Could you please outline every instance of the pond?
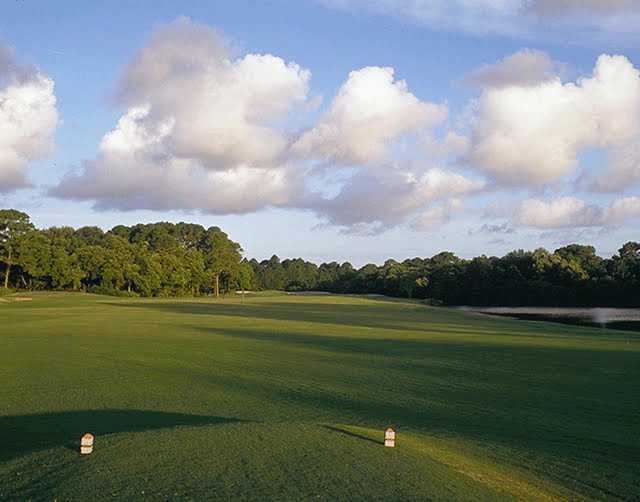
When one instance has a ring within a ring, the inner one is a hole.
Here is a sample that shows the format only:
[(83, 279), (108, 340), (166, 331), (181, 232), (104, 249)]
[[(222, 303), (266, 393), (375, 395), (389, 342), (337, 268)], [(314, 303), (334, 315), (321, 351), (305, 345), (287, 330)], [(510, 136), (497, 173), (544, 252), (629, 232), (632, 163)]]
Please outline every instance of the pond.
[(543, 307), (483, 307), (461, 306), (456, 308), (461, 310), (528, 320), (539, 320), (612, 329), (618, 329), (640, 331), (640, 309), (630, 308), (565, 308)]

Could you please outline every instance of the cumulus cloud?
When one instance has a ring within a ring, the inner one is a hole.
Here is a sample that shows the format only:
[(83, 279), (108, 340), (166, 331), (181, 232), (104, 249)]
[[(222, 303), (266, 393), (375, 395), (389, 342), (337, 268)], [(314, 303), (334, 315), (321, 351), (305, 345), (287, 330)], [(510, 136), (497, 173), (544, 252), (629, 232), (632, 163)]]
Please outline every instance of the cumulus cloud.
[(81, 171), (67, 175), (50, 193), (54, 196), (79, 200), (95, 200), (97, 208), (136, 209), (198, 209), (214, 213), (231, 213), (253, 211), (269, 205), (286, 204), (299, 189), (299, 173), (287, 165), (286, 156), (289, 144), (286, 133), (272, 124), (285, 117), (289, 109), (306, 101), (310, 73), (294, 63), (288, 63), (273, 55), (249, 54), (237, 60), (231, 60), (225, 43), (213, 29), (197, 24), (186, 18), (179, 19), (157, 30), (146, 45), (126, 68), (119, 81), (116, 94), (118, 102), (128, 107), (115, 128), (104, 136), (95, 159), (85, 162)]
[(640, 218), (640, 197), (628, 197), (615, 200), (608, 206), (603, 208), (574, 197), (564, 197), (547, 202), (539, 199), (528, 199), (522, 202), (515, 218), (517, 223), (524, 226), (546, 229), (578, 228), (585, 227), (606, 227), (619, 225), (628, 220)]
[(344, 164), (364, 164), (381, 160), (385, 155), (393, 141), (404, 134), (437, 124), (447, 118), (447, 107), (421, 101), (410, 92), (405, 81), (395, 81), (393, 68), (367, 67), (350, 73), (348, 79), (340, 88), (329, 109), (312, 129), (304, 133), (294, 145), (293, 150), (301, 156), (326, 159)]
[(253, 167), (246, 164), (239, 164), (227, 169), (210, 169), (197, 158), (181, 158), (172, 154), (168, 145), (173, 131), (174, 119), (159, 123), (153, 129), (145, 121), (149, 113), (148, 107), (130, 109), (119, 121), (117, 127), (103, 138), (96, 158), (86, 162), (80, 174), (69, 173), (59, 185), (52, 190), (52, 196), (77, 200), (94, 199), (98, 209), (119, 209), (124, 210), (145, 209), (160, 210), (183, 209), (197, 209), (213, 213), (240, 213), (254, 211), (268, 205), (285, 204), (300, 187), (294, 170), (283, 166), (271, 167)]
[(626, 57), (602, 55), (598, 59), (592, 75), (574, 82), (564, 83), (558, 78), (531, 85), (492, 86), (485, 89), (478, 100), (468, 161), (500, 183), (507, 185), (542, 186), (572, 174), (578, 166), (580, 154), (594, 148), (602, 148), (621, 152), (640, 137), (640, 73)]
[(40, 159), (50, 154), (54, 147), (54, 137), (58, 119), (53, 80), (32, 66), (19, 64), (16, 60), (12, 50), (0, 44), (0, 192), (9, 192), (29, 185), (26, 176), (26, 170), (30, 162)]
[(483, 88), (489, 87), (498, 88), (512, 86), (532, 86), (555, 79), (557, 66), (547, 54), (538, 50), (525, 49), (506, 57), (498, 63), (484, 66), (471, 73), (463, 82), (468, 85)]
[(117, 95), (121, 102), (130, 106), (149, 105), (150, 111), (145, 120), (147, 127), (155, 128), (161, 121), (172, 120), (173, 126), (170, 139), (172, 152), (178, 157), (199, 157), (209, 169), (223, 169), (233, 166), (239, 162), (260, 163), (275, 161), (288, 145), (283, 133), (267, 125), (285, 114), (290, 108), (306, 99), (310, 73), (294, 63), (286, 63), (280, 58), (270, 55), (249, 54), (235, 61), (229, 59), (226, 44), (213, 29), (196, 24), (185, 18), (181, 18), (152, 35), (150, 42), (129, 64), (120, 80)]
[[(433, 224), (437, 216), (429, 206), (433, 203), (451, 204), (452, 200), (478, 192), (484, 188), (484, 183), (440, 168), (432, 168), (420, 174), (401, 168), (387, 168), (389, 169), (362, 170), (348, 180), (335, 197), (314, 202), (314, 210), (331, 224), (345, 227), (357, 232), (377, 232), (404, 222), (417, 212), (423, 212), (423, 221), (430, 219)], [(453, 206), (449, 205), (447, 209), (443, 209), (440, 216), (450, 213)], [(413, 225), (425, 229), (428, 225)]]

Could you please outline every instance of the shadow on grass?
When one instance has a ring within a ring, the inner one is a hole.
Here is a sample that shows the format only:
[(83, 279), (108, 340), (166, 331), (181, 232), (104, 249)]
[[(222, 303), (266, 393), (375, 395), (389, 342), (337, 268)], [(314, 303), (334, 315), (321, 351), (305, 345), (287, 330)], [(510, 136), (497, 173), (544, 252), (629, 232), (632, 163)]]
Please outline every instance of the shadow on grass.
[[(306, 302), (302, 303), (286, 302), (270, 302), (262, 304), (243, 303), (245, 304), (219, 302), (215, 303), (177, 302), (163, 303), (135, 302), (123, 303), (110, 302), (109, 306), (121, 308), (139, 308), (175, 314), (200, 315), (212, 315), (284, 321), (298, 321), (355, 326), (369, 328), (402, 330), (403, 331), (421, 331), (431, 327), (423, 325), (427, 321), (433, 322), (443, 317), (442, 313), (428, 310), (422, 306), (397, 303), (360, 305)], [(464, 330), (466, 326), (452, 324), (452, 315), (445, 315), (449, 330)], [(462, 315), (454, 312), (454, 317), (458, 315), (462, 321)], [(401, 317), (403, 321), (397, 322)]]
[(338, 427), (327, 425), (323, 425), (323, 428), (335, 432), (351, 437), (370, 442), (375, 444), (380, 445), (384, 444), (384, 441), (379, 441), (371, 438), (364, 435), (360, 434)]
[(38, 450), (62, 446), (76, 450), (79, 446), (80, 437), (87, 432), (96, 435), (98, 440), (101, 435), (116, 433), (142, 431), (182, 426), (218, 425), (244, 421), (240, 419), (212, 416), (194, 415), (156, 411), (108, 409), (104, 410), (89, 410), (58, 412), (15, 416), (0, 416), (0, 462)]
[(380, 302), (360, 305), (316, 302), (309, 301), (301, 302), (234, 303), (226, 302), (165, 302), (130, 301), (126, 302), (104, 302), (107, 306), (128, 309), (142, 309), (170, 314), (237, 317), (246, 319), (284, 321), (298, 321), (347, 326), (379, 330), (391, 330), (444, 335), (491, 335), (497, 337), (507, 336), (542, 337), (556, 337), (566, 335), (576, 338), (580, 336), (602, 336), (602, 330), (576, 331), (576, 327), (554, 323), (523, 324), (514, 319), (501, 318), (497, 316), (480, 316), (452, 309), (432, 308), (423, 305), (399, 302)]
[[(574, 340), (568, 339), (553, 345), (538, 345), (531, 343), (523, 350), (523, 344), (499, 343), (490, 336), (484, 338), (479, 336), (471, 343), (465, 339), (459, 339), (452, 335), (446, 338), (450, 333), (438, 327), (430, 330), (431, 335), (442, 335), (441, 338), (413, 338), (391, 337), (340, 336), (331, 331), (312, 333), (289, 330), (285, 332), (261, 327), (239, 328), (228, 327), (218, 328), (205, 326), (177, 325), (181, 329), (188, 329), (204, 333), (250, 341), (268, 342), (282, 346), (299, 347), (347, 355), (383, 357), (389, 365), (394, 361), (406, 370), (417, 369), (423, 372), (433, 370), (441, 373), (445, 367), (447, 379), (457, 372), (467, 376), (470, 369), (489, 371), (497, 370), (502, 373), (521, 375), (523, 367), (536, 367), (540, 370), (556, 371), (566, 364), (568, 356), (576, 366), (584, 361), (585, 370), (592, 368), (604, 357), (611, 358), (612, 366), (619, 367), (622, 372), (627, 366), (631, 372), (637, 365), (638, 357), (635, 353), (622, 350), (599, 348), (595, 350), (582, 346)], [(352, 363), (371, 367), (371, 360), (361, 359)]]

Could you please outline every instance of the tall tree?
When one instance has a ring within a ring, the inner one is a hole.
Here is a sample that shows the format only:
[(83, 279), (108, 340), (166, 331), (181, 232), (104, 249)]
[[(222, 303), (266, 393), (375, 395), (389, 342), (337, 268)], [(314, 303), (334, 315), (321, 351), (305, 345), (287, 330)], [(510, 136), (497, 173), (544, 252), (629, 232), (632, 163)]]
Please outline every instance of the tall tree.
[(252, 266), (247, 261), (243, 261), (240, 265), (238, 270), (237, 279), (237, 283), (240, 289), (241, 289), (242, 301), (244, 301), (246, 289), (250, 287), (254, 280), (254, 274)]
[(0, 249), (2, 252), (2, 260), (5, 264), (4, 287), (6, 290), (9, 286), (9, 279), (12, 265), (15, 263), (17, 250), (21, 241), (28, 232), (34, 229), (29, 217), (27, 214), (13, 209), (7, 209), (5, 210), (0, 210)]
[(225, 233), (217, 227), (212, 227), (207, 229), (199, 244), (199, 247), (203, 254), (206, 268), (211, 275), (213, 284), (213, 290), (216, 298), (219, 298), (220, 290), (220, 280), (222, 275), (225, 274), (229, 277), (233, 276), (237, 273), (239, 265), (241, 261), (241, 254), (242, 250), (239, 244), (229, 239), (226, 233)]

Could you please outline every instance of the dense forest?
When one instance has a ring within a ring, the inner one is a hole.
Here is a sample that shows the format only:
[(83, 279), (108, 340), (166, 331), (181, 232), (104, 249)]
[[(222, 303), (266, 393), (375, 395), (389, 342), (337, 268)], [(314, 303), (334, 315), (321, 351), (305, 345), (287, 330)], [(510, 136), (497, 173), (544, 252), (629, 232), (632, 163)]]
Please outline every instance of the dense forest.
[(106, 232), (97, 227), (36, 229), (27, 214), (14, 210), (0, 210), (0, 289), (53, 290), (74, 290), (116, 295), (147, 296), (173, 296), (222, 295), (241, 290), (321, 291), (357, 294), (375, 294), (422, 299), (434, 304), (457, 305), (621, 306), (640, 307), (640, 242), (628, 242), (611, 258), (599, 258), (592, 246), (572, 244), (555, 250), (515, 251), (501, 257), (480, 256), (469, 260), (461, 259), (450, 252), (443, 252), (429, 258), (415, 258), (402, 261), (388, 260), (382, 265), (368, 264), (357, 270), (348, 262), (315, 264), (299, 259), (280, 260), (277, 256), (260, 262), (243, 258), (241, 246), (232, 240), (219, 228), (186, 223), (167, 223), (141, 224), (130, 227), (119, 225)]

